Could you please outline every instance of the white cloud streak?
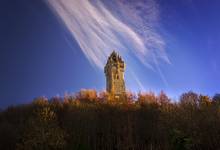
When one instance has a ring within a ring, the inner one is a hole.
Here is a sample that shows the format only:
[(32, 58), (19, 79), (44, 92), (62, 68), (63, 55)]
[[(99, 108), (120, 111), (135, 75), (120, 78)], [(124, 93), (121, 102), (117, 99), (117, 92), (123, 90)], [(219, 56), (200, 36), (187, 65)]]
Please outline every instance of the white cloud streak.
[(128, 55), (133, 55), (142, 63), (149, 68), (154, 69), (158, 66), (158, 63), (155, 64), (155, 59), (159, 62), (163, 62), (170, 63), (170, 62), (165, 51), (165, 42), (161, 36), (154, 29), (158, 22), (159, 18), (159, 11), (157, 3), (154, 0), (136, 1), (132, 4), (127, 2), (124, 0), (113, 0), (107, 5), (108, 1), (93, 0), (46, 0), (52, 9), (66, 26), (79, 45), (85, 55), (91, 63), (101, 69), (103, 69), (107, 58), (112, 51), (114, 49), (125, 57)]

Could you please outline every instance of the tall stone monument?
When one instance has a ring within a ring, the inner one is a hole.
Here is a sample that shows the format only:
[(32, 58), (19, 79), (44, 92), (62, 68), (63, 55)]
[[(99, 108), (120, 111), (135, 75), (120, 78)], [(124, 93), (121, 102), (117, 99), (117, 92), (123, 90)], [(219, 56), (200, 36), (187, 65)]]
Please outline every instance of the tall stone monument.
[(105, 67), (104, 70), (106, 78), (106, 89), (109, 94), (113, 97), (115, 98), (119, 98), (125, 95), (125, 83), (124, 78), (125, 64), (121, 57), (114, 51), (113, 51), (110, 56), (109, 56)]

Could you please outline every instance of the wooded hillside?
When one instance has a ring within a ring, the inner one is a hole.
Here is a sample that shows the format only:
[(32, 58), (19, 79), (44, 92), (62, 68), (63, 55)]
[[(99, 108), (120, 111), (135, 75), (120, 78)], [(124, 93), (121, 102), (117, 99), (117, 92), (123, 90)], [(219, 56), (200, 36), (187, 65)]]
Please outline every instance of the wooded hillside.
[(34, 99), (32, 103), (28, 104), (10, 107), (0, 113), (0, 149), (4, 150), (60, 150), (64, 149), (71, 150), (138, 150), (206, 150), (211, 149), (215, 150), (220, 148), (220, 97), (218, 94), (212, 98), (192, 92), (185, 93), (181, 95), (178, 102), (173, 102), (162, 91), (158, 96), (151, 92), (138, 94), (137, 97), (128, 92), (124, 99), (107, 101), (108, 97), (106, 93), (97, 94), (96, 91), (91, 90), (85, 91), (85, 90), (76, 94), (63, 97), (56, 97), (49, 99), (42, 97)]

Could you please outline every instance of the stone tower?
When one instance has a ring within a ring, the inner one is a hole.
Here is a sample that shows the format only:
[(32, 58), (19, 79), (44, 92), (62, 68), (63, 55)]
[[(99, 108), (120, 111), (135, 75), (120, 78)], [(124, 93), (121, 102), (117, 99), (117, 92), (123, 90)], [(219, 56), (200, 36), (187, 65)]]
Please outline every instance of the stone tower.
[(104, 70), (106, 78), (106, 88), (107, 92), (115, 98), (118, 98), (124, 95), (125, 93), (125, 83), (124, 78), (125, 64), (121, 57), (114, 51), (113, 51), (111, 55), (110, 55), (108, 59), (105, 67)]

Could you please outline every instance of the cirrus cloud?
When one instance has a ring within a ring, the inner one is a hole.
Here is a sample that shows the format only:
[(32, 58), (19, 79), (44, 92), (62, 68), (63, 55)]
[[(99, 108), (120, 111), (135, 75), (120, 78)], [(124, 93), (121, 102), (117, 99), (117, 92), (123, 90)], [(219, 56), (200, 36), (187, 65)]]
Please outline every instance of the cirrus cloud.
[[(92, 65), (93, 65), (103, 70), (107, 58), (112, 51), (114, 49), (126, 58), (131, 58), (128, 56), (132, 55), (143, 64), (149, 68), (157, 70), (158, 66), (160, 62), (171, 63), (166, 53), (165, 48), (166, 45), (164, 39), (156, 31), (159, 21), (159, 5), (153, 0), (138, 0), (133, 2), (124, 0), (100, 1), (102, 0), (46, 0), (48, 4), (65, 25), (79, 45), (81, 49)], [(129, 65), (130, 68), (133, 65)]]

